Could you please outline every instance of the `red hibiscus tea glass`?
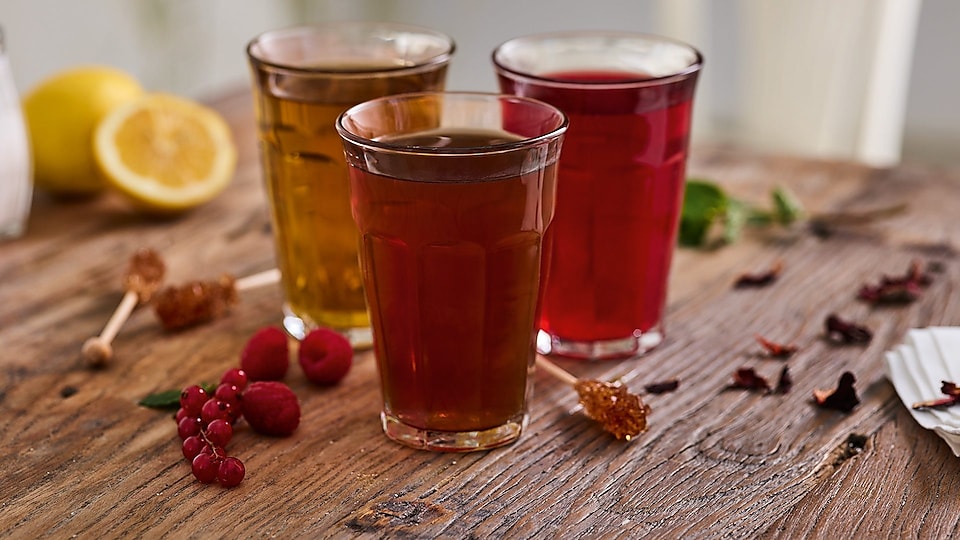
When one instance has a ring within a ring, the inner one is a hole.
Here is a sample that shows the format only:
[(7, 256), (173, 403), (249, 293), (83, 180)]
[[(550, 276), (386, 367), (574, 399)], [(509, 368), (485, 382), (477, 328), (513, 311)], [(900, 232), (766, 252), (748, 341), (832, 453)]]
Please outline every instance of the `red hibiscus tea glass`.
[(336, 121), (348, 164), (353, 215), (361, 234), (360, 259), (383, 398), (382, 425), (387, 437), (412, 447), (443, 451), (469, 451), (497, 447), (518, 439), (525, 422), (535, 352), (535, 312), (537, 308), (543, 236), (554, 214), (557, 161), (567, 122), (560, 110), (541, 102), (515, 96), (471, 93), (421, 93), (379, 98), (350, 108)]
[(664, 340), (663, 321), (671, 259), (675, 244), (685, 182), (685, 170), (695, 86), (702, 62), (701, 54), (690, 46), (664, 38), (625, 32), (581, 31), (520, 37), (501, 44), (491, 55), (502, 92), (540, 99), (566, 112), (570, 123), (560, 163), (556, 215), (549, 233), (537, 348), (542, 353), (589, 359), (623, 358), (642, 355)]

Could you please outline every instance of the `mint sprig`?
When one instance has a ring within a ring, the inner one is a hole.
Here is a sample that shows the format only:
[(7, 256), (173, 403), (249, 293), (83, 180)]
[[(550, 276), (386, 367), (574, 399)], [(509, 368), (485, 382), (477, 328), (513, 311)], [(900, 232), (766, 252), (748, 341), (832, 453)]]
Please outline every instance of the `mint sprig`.
[(702, 179), (689, 179), (686, 184), (678, 237), (681, 246), (704, 247), (716, 239), (725, 244), (733, 243), (739, 238), (745, 226), (790, 225), (802, 218), (804, 214), (803, 207), (792, 193), (782, 186), (771, 190), (771, 209), (760, 208), (730, 196), (718, 184)]

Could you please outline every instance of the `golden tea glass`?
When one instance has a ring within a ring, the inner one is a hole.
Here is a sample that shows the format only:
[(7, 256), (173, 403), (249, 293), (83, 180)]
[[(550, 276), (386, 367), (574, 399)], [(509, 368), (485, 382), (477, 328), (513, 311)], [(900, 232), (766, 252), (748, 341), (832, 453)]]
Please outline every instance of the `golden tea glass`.
[(562, 112), (545, 103), (520, 97), (470, 93), (422, 93), (381, 98), (352, 107), (337, 122), (350, 170), (350, 184), (353, 212), (362, 237), (361, 264), (372, 321), (374, 347), (383, 395), (382, 426), (389, 439), (417, 448), (443, 451), (483, 450), (514, 442), (525, 426), (533, 365), (542, 240), (554, 213), (557, 162), (567, 122)]
[(267, 32), (253, 39), (246, 48), (252, 72), (260, 151), (272, 220), (276, 254), (285, 298), (283, 326), (292, 335), (300, 340), (309, 329), (319, 326), (334, 328), (344, 333), (354, 346), (368, 346), (371, 338), (358, 261), (358, 235), (350, 211), (347, 169), (340, 140), (334, 127), (337, 116), (352, 105), (389, 94), (444, 89), (447, 66), (456, 46), (450, 37), (429, 29), (390, 23), (360, 22), (335, 22)]

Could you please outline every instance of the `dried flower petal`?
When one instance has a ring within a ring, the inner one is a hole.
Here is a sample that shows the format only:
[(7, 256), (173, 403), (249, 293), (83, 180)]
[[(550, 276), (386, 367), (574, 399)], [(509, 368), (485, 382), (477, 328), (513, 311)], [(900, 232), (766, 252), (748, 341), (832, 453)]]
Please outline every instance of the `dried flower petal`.
[(867, 343), (872, 339), (872, 332), (866, 327), (844, 320), (834, 314), (830, 314), (825, 321), (826, 335), (827, 339), (836, 343), (850, 344)]
[(767, 393), (771, 391), (770, 385), (766, 379), (756, 373), (753, 368), (739, 368), (733, 375), (733, 383), (727, 388), (734, 389), (742, 389), (760, 391)]
[(769, 285), (775, 281), (779, 276), (783, 267), (782, 261), (776, 261), (768, 271), (754, 274), (746, 273), (739, 276), (734, 284), (734, 288), (763, 287)]
[(931, 400), (916, 402), (911, 405), (911, 409), (918, 410), (939, 408), (943, 408), (955, 405), (960, 404), (960, 399), (954, 396), (947, 396), (949, 397), (939, 398)]
[(850, 412), (860, 401), (854, 388), (855, 378), (851, 372), (847, 371), (842, 374), (835, 390), (814, 390), (813, 395), (815, 403), (819, 406), (823, 408), (833, 409), (844, 412)]
[(770, 341), (759, 335), (756, 335), (755, 338), (767, 352), (771, 356), (775, 358), (787, 358), (799, 350), (799, 347), (793, 344), (788, 345)]
[(661, 394), (675, 391), (679, 385), (679, 380), (675, 379), (670, 379), (672, 380), (663, 381), (646, 385), (644, 388), (647, 393), (652, 394)]
[(877, 285), (863, 285), (857, 294), (858, 298), (873, 304), (884, 304), (888, 305), (909, 303), (919, 298), (923, 288), (928, 286), (932, 281), (932, 276), (928, 273), (923, 271), (919, 261), (913, 260), (904, 276), (883, 276)]
[(778, 381), (777, 385), (774, 391), (775, 394), (784, 394), (789, 393), (792, 387), (792, 377), (790, 376), (788, 366), (784, 366), (781, 371)]
[(594, 380), (578, 380), (574, 386), (585, 413), (618, 439), (629, 440), (646, 431), (647, 427), (647, 416), (651, 410), (637, 395), (629, 393), (625, 386)]
[(911, 407), (915, 409), (942, 408), (960, 404), (960, 389), (955, 383), (947, 381), (942, 381), (941, 392), (947, 396), (930, 400), (913, 403)]

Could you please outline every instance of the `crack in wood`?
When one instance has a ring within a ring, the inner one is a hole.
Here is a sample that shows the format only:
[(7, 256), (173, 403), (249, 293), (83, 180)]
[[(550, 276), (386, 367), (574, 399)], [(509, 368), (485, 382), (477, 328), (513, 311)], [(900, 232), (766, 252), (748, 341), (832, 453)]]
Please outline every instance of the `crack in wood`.
[(826, 477), (830, 475), (844, 463), (852, 458), (861, 454), (867, 447), (869, 440), (867, 435), (855, 433), (850, 433), (845, 440), (826, 454), (821, 462), (815, 469), (812, 476), (817, 479)]
[(449, 513), (446, 509), (434, 504), (418, 501), (392, 500), (381, 502), (360, 511), (357, 515), (346, 522), (346, 527), (356, 532), (377, 532), (386, 530), (395, 532), (399, 529), (415, 526), (425, 525), (436, 522)]

